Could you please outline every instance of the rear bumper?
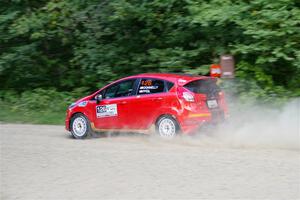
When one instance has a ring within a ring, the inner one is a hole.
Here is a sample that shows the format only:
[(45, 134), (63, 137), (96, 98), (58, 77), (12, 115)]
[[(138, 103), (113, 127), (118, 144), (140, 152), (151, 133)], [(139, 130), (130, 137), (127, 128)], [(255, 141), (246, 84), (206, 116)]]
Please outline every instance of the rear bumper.
[(210, 110), (209, 112), (201, 113), (190, 113), (185, 116), (181, 117), (180, 124), (182, 133), (185, 134), (190, 135), (194, 134), (199, 131), (201, 127), (208, 124), (213, 126), (214, 125), (218, 124), (224, 121), (226, 117), (223, 110), (217, 109), (219, 110)]

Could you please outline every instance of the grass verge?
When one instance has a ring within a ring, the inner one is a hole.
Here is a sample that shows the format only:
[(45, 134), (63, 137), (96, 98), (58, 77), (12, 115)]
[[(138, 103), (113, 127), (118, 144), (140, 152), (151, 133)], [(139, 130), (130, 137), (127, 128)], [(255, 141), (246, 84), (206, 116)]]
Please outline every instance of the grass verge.
[(14, 109), (12, 106), (8, 105), (1, 104), (0, 107), (1, 107), (0, 112), (0, 120), (1, 122), (10, 123), (22, 123), (41, 124), (62, 125), (64, 124), (65, 116), (65, 111), (60, 112), (48, 110), (39, 111), (31, 110), (33, 111), (21, 109)]

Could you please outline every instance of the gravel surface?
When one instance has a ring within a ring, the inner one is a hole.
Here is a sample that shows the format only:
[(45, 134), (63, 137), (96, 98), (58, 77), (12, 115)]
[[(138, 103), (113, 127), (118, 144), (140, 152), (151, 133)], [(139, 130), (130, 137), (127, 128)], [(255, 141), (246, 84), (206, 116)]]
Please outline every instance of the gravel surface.
[(0, 181), (1, 199), (143, 199), (300, 199), (300, 149), (261, 148), (251, 147), (233, 147), (212, 142), (203, 142), (198, 138), (177, 138), (171, 141), (164, 141), (156, 137), (135, 134), (93, 138), (84, 140), (76, 140), (71, 138), (62, 126), (32, 125), (0, 124), (1, 143), (1, 160), (0, 164), (1, 172)]

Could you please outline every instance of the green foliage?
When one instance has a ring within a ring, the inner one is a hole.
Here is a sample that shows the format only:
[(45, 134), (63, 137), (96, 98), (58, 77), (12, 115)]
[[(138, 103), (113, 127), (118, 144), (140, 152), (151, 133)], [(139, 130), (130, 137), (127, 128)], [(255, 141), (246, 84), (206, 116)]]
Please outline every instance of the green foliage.
[(2, 122), (15, 123), (23, 123), (44, 124), (50, 124), (57, 125), (57, 124), (64, 125), (65, 113), (63, 110), (59, 112), (52, 112), (48, 110), (42, 111), (38, 111), (18, 110), (14, 110), (10, 109), (10, 104), (5, 104), (7, 103), (0, 102), (0, 106), (3, 108), (0, 111), (0, 121)]
[(25, 91), (19, 94), (14, 91), (4, 91), (0, 93), (0, 102), (5, 103), (12, 105), (11, 108), (14, 110), (24, 110), (33, 111), (48, 110), (54, 112), (59, 112), (64, 109), (64, 112), (69, 105), (84, 94), (85, 88), (79, 88), (72, 92), (59, 92), (54, 89), (44, 89), (39, 88), (29, 91)]
[(26, 91), (19, 94), (14, 91), (4, 91), (0, 92), (0, 121), (17, 122), (43, 123), (50, 124), (63, 124), (67, 107), (82, 95), (84, 94), (85, 88), (79, 88), (72, 92), (59, 92), (54, 89), (43, 89), (39, 88), (31, 91)]
[(268, 104), (272, 102), (274, 105), (278, 105), (282, 103), (290, 97), (297, 96), (297, 94), (287, 90), (281, 86), (276, 86), (270, 75), (265, 74), (261, 68), (253, 66), (246, 62), (240, 62), (237, 67), (237, 75), (236, 73), (237, 78), (233, 81), (225, 82), (224, 86), (226, 90), (234, 96), (239, 96), (242, 103), (251, 104), (259, 103), (263, 103)]
[[(213, 63), (222, 53), (230, 53), (235, 56), (237, 67), (237, 80), (235, 92), (245, 97), (263, 99), (267, 101), (273, 101), (274, 97), (288, 97), (300, 95), (300, 12), (298, 0), (251, 0), (232, 1), (224, 0), (198, 1), (194, 0), (164, 0), (144, 1), (128, 0), (92, 1), (70, 0), (44, 0), (38, 1), (16, 0), (5, 0), (0, 2), (0, 90), (12, 90), (23, 94), (22, 98), (37, 104), (43, 109), (43, 103), (48, 102), (55, 94), (59, 100), (64, 93), (60, 94), (55, 91), (72, 91), (78, 87), (87, 90), (94, 90), (115, 79), (133, 74), (148, 72), (183, 72), (207, 75), (209, 64)], [(42, 90), (36, 88), (54, 88), (46, 99)], [(44, 96), (38, 103), (29, 98), (35, 95)], [(27, 90), (34, 91), (32, 94), (22, 93)], [(55, 104), (49, 103), (50, 108)]]

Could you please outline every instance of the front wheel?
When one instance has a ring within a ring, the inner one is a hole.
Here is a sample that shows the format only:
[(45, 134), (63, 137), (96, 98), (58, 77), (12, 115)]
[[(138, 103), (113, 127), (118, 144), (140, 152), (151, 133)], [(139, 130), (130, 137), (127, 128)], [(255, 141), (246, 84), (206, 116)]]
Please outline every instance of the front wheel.
[(70, 126), (72, 136), (76, 139), (83, 139), (87, 137), (92, 135), (92, 131), (91, 129), (89, 120), (82, 114), (76, 114), (72, 117), (71, 121)]
[(172, 138), (176, 136), (179, 131), (179, 126), (176, 120), (170, 116), (163, 116), (157, 121), (156, 126), (156, 131), (161, 137), (166, 138)]

